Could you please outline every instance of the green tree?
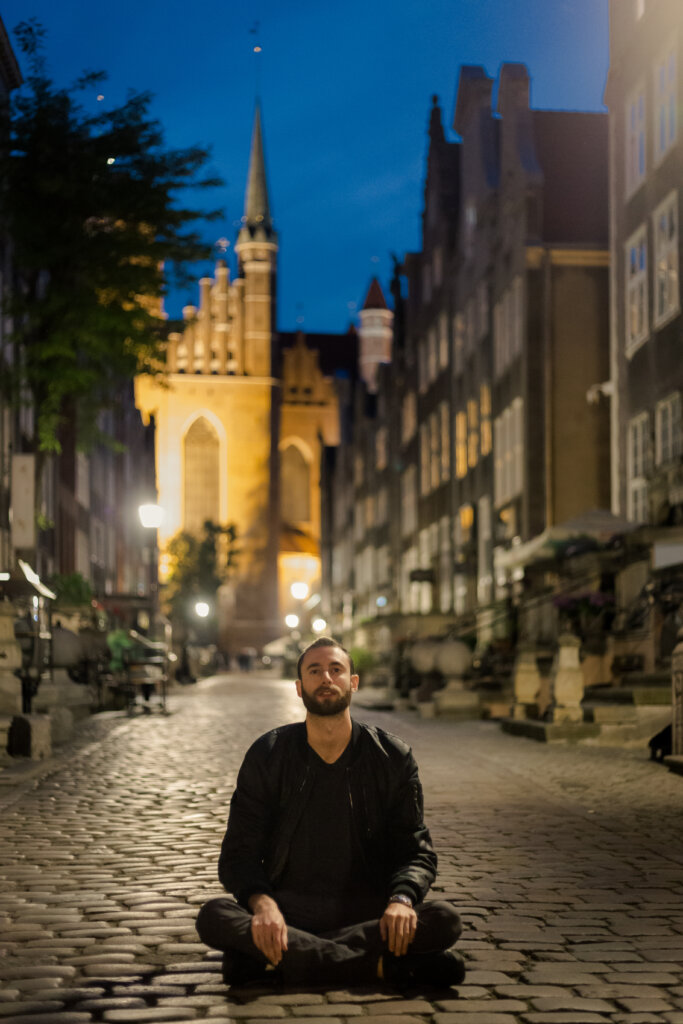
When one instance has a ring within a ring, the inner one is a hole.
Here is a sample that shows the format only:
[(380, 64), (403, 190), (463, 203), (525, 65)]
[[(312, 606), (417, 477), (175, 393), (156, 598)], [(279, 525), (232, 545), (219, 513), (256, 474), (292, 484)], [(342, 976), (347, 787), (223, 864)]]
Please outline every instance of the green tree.
[(219, 587), (229, 579), (235, 567), (239, 553), (236, 546), (237, 534), (235, 525), (220, 526), (208, 520), (204, 523), (200, 536), (185, 530), (179, 531), (171, 540), (166, 549), (169, 556), (169, 573), (164, 596), (172, 619), (186, 622), (192, 617), (194, 605), (198, 599), (204, 599), (213, 605), (211, 619), (215, 620), (215, 599)]
[(179, 202), (179, 195), (188, 187), (204, 190), (221, 182), (204, 174), (209, 152), (201, 147), (165, 149), (161, 125), (150, 113), (151, 95), (131, 91), (123, 105), (108, 107), (97, 99), (105, 74), (88, 72), (66, 89), (56, 86), (48, 75), (43, 51), (43, 30), (34, 20), (20, 24), (14, 32), (29, 67), (28, 77), (3, 114), (3, 145), (0, 151), (0, 214), (12, 240), (16, 278), (12, 292), (3, 301), (14, 322), (15, 364), (3, 373), (12, 401), (33, 406), (36, 425), (33, 447), (37, 457), (36, 477), (38, 484), (45, 455), (60, 451), (60, 425), (75, 421), (82, 446), (101, 438), (97, 426), (99, 411), (111, 406), (121, 384), (138, 374), (161, 370), (163, 322), (160, 301), (164, 293), (164, 266), (180, 271), (184, 262), (207, 257), (211, 247), (201, 242), (198, 221), (219, 216), (221, 211), (199, 212)]

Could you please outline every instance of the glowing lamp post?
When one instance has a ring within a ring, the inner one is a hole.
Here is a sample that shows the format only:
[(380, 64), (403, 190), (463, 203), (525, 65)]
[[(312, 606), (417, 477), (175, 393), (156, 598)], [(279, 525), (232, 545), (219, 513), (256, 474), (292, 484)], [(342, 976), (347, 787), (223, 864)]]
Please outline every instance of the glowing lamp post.
[(152, 541), (149, 546), (150, 552), (149, 585), (151, 609), (150, 636), (155, 637), (155, 623), (159, 609), (157, 550), (157, 536), (156, 532), (164, 522), (164, 509), (156, 503), (143, 503), (138, 508), (138, 514), (141, 525), (145, 530), (154, 531)]
[(288, 628), (292, 629), (296, 629), (299, 624), (299, 617), (295, 614), (292, 613), (285, 616), (285, 623)]
[(194, 608), (195, 613), (199, 618), (204, 619), (208, 617), (210, 613), (210, 605), (205, 601), (196, 601)]

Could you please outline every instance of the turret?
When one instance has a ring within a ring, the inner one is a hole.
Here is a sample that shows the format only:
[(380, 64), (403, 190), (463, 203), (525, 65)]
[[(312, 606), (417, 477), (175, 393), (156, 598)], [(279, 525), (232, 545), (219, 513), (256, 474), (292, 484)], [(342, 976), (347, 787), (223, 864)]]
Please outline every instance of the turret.
[(271, 376), (271, 342), (274, 326), (275, 271), (278, 247), (277, 234), (273, 227), (268, 196), (260, 107), (256, 104), (244, 214), (235, 249), (239, 259), (240, 275), (244, 280), (244, 373), (255, 376)]
[(378, 279), (373, 277), (363, 307), (359, 313), (361, 323), (359, 329), (360, 349), (359, 354), (360, 374), (366, 384), (368, 391), (376, 393), (378, 368), (380, 363), (387, 363), (391, 361), (392, 353), (393, 313), (388, 308)]

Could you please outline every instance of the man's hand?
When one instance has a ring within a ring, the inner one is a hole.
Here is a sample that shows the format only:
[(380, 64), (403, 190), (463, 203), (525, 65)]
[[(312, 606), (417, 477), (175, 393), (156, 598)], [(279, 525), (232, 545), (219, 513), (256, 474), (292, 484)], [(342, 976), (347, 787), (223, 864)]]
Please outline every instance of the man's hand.
[(287, 933), (287, 927), (283, 916), (276, 902), (270, 897), (264, 894), (256, 894), (248, 899), (249, 908), (252, 912), (251, 931), (253, 941), (256, 946), (274, 966), (278, 965), (282, 958), (282, 953), (288, 950)]
[(404, 955), (414, 938), (417, 924), (417, 915), (414, 909), (402, 903), (396, 902), (388, 905), (380, 921), (380, 932), (382, 939), (386, 941), (390, 952), (397, 956)]

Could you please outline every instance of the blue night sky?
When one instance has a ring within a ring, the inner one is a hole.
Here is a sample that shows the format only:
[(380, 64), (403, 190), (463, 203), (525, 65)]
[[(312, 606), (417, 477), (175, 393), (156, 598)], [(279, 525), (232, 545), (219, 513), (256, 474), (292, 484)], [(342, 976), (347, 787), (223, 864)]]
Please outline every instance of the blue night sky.
[[(154, 93), (153, 112), (164, 125), (167, 145), (180, 146), (199, 143), (212, 148), (212, 168), (225, 179), (225, 187), (200, 202), (225, 208), (225, 222), (209, 224), (204, 233), (212, 242), (223, 236), (234, 242), (243, 206), (255, 93), (261, 95), (271, 207), (280, 238), (278, 327), (285, 330), (344, 331), (375, 273), (385, 287), (390, 275), (390, 251), (399, 255), (418, 248), (427, 125), (432, 93), (439, 96), (450, 138), (459, 65), (480, 64), (494, 77), (503, 61), (522, 61), (532, 76), (532, 106), (547, 109), (601, 110), (608, 63), (608, 0), (343, 0), (263, 0), (252, 3), (229, 0), (115, 0), (109, 4), (80, 0), (0, 0), (0, 12), (9, 34), (19, 21), (33, 15), (48, 29), (46, 52), (51, 72), (59, 83), (69, 83), (84, 69), (106, 70), (105, 100), (121, 101), (129, 87)], [(196, 290), (171, 293), (166, 305), (171, 317), (198, 297)], [(256, 41), (263, 47), (259, 57), (252, 53)], [(259, 20), (258, 37), (250, 33)]]

